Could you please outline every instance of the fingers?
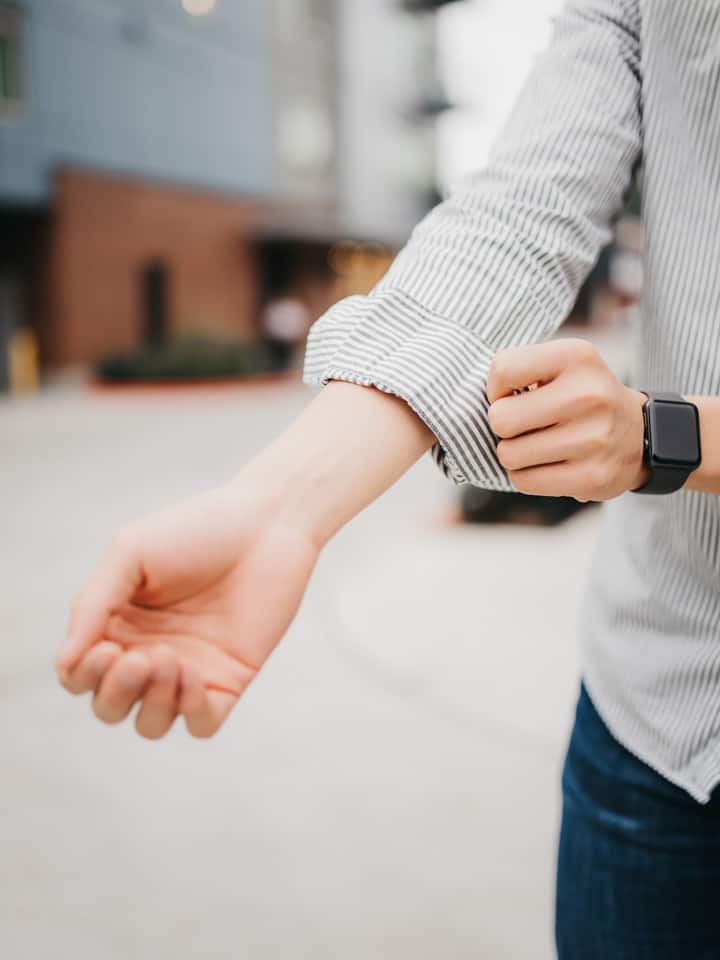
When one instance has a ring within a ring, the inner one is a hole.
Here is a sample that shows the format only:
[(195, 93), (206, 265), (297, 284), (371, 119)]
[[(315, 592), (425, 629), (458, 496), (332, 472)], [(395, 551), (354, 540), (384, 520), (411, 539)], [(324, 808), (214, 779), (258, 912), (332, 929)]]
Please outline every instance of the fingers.
[(120, 536), (115, 542), (88, 580), (78, 596), (71, 615), (67, 642), (57, 657), (57, 669), (60, 674), (71, 672), (87, 649), (101, 640), (107, 620), (112, 611), (129, 600), (142, 581), (142, 571), (138, 552), (129, 536)]
[(111, 725), (123, 721), (139, 700), (140, 706), (135, 723), (138, 734), (150, 739), (158, 739), (168, 732), (178, 714), (184, 715), (188, 731), (193, 737), (204, 738), (212, 736), (221, 727), (238, 698), (238, 694), (206, 687), (194, 668), (184, 663), (181, 667), (175, 651), (163, 646), (146, 653), (135, 650), (126, 653), (117, 644), (103, 641), (86, 653), (72, 671), (62, 671), (61, 680), (66, 689), (76, 694), (94, 691), (93, 710), (98, 719)]
[(184, 664), (182, 670), (182, 684), (179, 711), (184, 717), (188, 731), (193, 737), (204, 738), (212, 736), (220, 728), (238, 699), (237, 695), (223, 691), (206, 689), (193, 669)]
[(587, 449), (591, 448), (593, 438), (583, 434), (576, 424), (566, 424), (532, 432), (510, 439), (501, 440), (497, 448), (498, 458), (503, 467), (510, 471), (522, 470), (529, 467), (563, 462), (581, 458)]
[(508, 397), (504, 397), (494, 402), (489, 409), (488, 422), (496, 436), (506, 439), (518, 436), (533, 430), (537, 430), (552, 426), (570, 417), (573, 409), (573, 398), (560, 381), (554, 381), (535, 390)]
[(558, 496), (568, 487), (573, 468), (565, 464), (555, 464), (557, 465), (536, 466), (514, 471), (509, 471), (508, 475), (513, 485), (518, 492), (540, 496)]
[(547, 497), (570, 496), (581, 502), (587, 502), (597, 498), (595, 495), (600, 486), (593, 472), (578, 463), (560, 463), (540, 466), (534, 466), (519, 470), (508, 471), (508, 476), (515, 489), (521, 493)]
[(103, 641), (86, 653), (72, 671), (58, 665), (58, 675), (63, 686), (72, 694), (80, 694), (96, 689), (105, 675), (122, 653), (121, 648), (116, 644)]
[(178, 660), (173, 651), (165, 647), (158, 647), (151, 652), (153, 668), (152, 678), (144, 694), (135, 722), (136, 732), (149, 739), (159, 739), (171, 728), (177, 714), (180, 672)]
[(574, 338), (565, 338), (503, 350), (494, 357), (489, 372), (486, 391), (491, 404), (502, 397), (506, 397), (516, 389), (521, 389), (533, 383), (547, 383), (553, 380), (569, 366), (587, 362), (594, 362), (597, 358), (597, 354), (593, 347), (586, 341)]
[(98, 719), (111, 724), (120, 722), (126, 717), (134, 704), (143, 694), (152, 674), (153, 666), (149, 657), (137, 651), (131, 651), (118, 658), (103, 678), (93, 700), (93, 710)]
[(180, 672), (177, 658), (171, 650), (161, 647), (154, 649), (140, 661), (135, 656), (125, 655), (117, 670), (111, 670), (123, 654), (122, 648), (114, 643), (103, 641), (86, 653), (72, 672), (65, 672), (61, 677), (63, 685), (70, 693), (78, 694), (98, 690), (93, 707), (97, 716), (107, 723), (119, 722), (127, 715), (137, 698), (142, 695), (142, 703), (136, 719), (136, 728), (141, 735), (151, 739), (159, 738), (169, 730), (177, 714), (178, 685)]

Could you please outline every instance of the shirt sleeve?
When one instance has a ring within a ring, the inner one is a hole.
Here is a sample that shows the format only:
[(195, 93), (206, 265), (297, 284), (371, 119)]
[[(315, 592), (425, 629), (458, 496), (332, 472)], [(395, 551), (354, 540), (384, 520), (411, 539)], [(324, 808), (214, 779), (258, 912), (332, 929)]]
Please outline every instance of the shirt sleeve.
[(437, 440), (432, 454), (451, 480), (497, 490), (513, 489), (495, 454), (496, 441), (487, 423), (486, 381), (492, 357), (502, 348), (547, 339), (565, 320), (584, 280), (610, 235), (609, 224), (620, 208), (641, 150), (642, 129), (639, 0), (574, 0), (556, 19), (552, 42), (533, 68), (512, 114), (484, 169), (467, 177), (420, 222), (380, 283), (368, 295), (344, 298), (317, 320), (310, 331), (305, 362), (304, 381), (322, 385), (335, 378), (374, 387), (403, 398), (430, 428)]

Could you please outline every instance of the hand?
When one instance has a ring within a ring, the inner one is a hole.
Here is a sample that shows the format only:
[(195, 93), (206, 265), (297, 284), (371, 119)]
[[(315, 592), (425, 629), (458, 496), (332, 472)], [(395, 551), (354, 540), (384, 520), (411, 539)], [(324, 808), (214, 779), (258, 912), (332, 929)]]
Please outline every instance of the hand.
[(116, 539), (78, 597), (71, 618), (68, 644), (56, 660), (60, 680), (71, 693), (94, 692), (93, 707), (98, 718), (110, 723), (119, 722), (140, 702), (135, 726), (144, 737), (161, 737), (180, 713), (194, 736), (210, 736), (220, 725), (290, 625), (323, 545), (353, 517), (397, 480), (433, 443), (432, 433), (402, 400), (374, 389), (335, 381), (324, 388), (280, 437), (258, 454), (232, 483), (184, 502), (130, 526)]
[[(582, 339), (559, 339), (544, 343), (509, 349), (498, 354), (492, 363), (487, 386), (490, 426), (500, 439), (497, 454), (514, 487), (522, 493), (549, 496), (570, 496), (580, 501), (607, 500), (642, 485), (647, 478), (643, 459), (643, 407), (646, 395), (624, 386), (610, 370), (592, 345)], [(513, 396), (513, 390), (537, 384), (537, 388)]]
[(201, 737), (213, 735), (270, 654), (295, 615), (319, 551), (311, 535), (284, 519), (265, 493), (238, 482), (198, 496), (132, 525), (118, 536), (76, 600), (71, 617), (68, 645), (58, 657), (57, 668), (62, 684), (72, 693), (94, 692), (93, 709), (98, 718), (111, 724), (123, 720), (137, 702), (136, 729), (145, 737), (158, 738), (169, 730), (177, 714), (183, 715), (190, 734)]

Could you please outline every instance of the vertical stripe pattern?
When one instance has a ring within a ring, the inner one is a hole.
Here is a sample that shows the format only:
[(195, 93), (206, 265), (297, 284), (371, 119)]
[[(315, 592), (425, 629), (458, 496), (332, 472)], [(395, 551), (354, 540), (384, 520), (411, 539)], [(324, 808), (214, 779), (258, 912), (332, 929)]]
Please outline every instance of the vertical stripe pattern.
[[(500, 490), (511, 490), (487, 423), (486, 377), (493, 355), (504, 347), (546, 339), (561, 325), (608, 234), (638, 160), (643, 156), (646, 285), (634, 377), (637, 387), (691, 394), (720, 394), (720, 102), (720, 0), (571, 0), (556, 21), (552, 44), (538, 61), (485, 168), (463, 180), (414, 230), (408, 243), (371, 295), (342, 300), (315, 323), (309, 338), (304, 377), (313, 384), (339, 378), (376, 387), (404, 398), (436, 434), (435, 459), (451, 480)], [(580, 630), (585, 680), (596, 706), (619, 741), (702, 802), (720, 780), (720, 499), (684, 490), (668, 497), (621, 497), (605, 507), (605, 520), (583, 607)]]

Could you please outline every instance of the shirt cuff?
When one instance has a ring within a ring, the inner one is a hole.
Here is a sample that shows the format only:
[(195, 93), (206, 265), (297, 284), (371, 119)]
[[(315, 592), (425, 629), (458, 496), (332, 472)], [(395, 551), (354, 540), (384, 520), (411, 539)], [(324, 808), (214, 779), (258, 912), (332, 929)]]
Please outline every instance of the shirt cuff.
[(403, 292), (395, 289), (386, 289), (370, 296), (351, 296), (339, 302), (316, 321), (310, 331), (305, 359), (304, 382), (321, 386), (334, 379), (374, 387), (404, 400), (425, 423), (437, 439), (433, 452), (434, 459), (446, 475), (457, 484), (467, 483), (490, 490), (509, 491), (513, 488), (496, 455), (496, 439), (487, 422), (488, 403), (485, 390), (489, 368), (494, 352), (476, 333), (461, 324), (444, 318), (427, 309)]

